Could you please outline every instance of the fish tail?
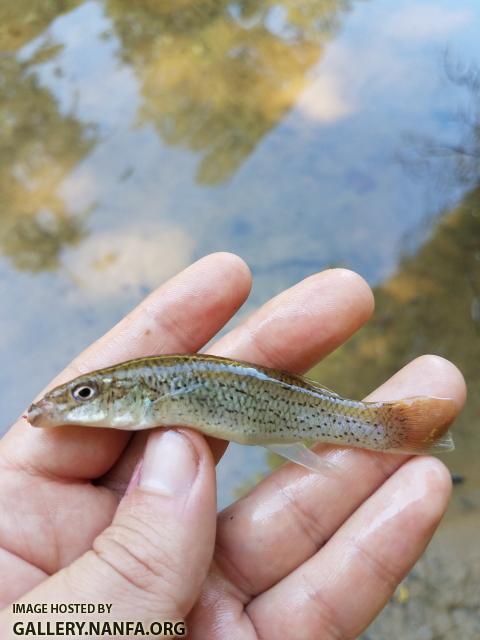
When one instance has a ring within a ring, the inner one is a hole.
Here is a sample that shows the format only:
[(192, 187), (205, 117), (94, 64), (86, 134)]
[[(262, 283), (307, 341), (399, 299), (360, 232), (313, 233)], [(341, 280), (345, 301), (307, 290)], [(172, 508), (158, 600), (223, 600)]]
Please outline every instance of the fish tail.
[(419, 396), (400, 400), (396, 402), (386, 403), (379, 409), (384, 425), (392, 436), (392, 445), (389, 450), (397, 452), (420, 454), (442, 453), (447, 451), (451, 451), (455, 448), (452, 436), (448, 428), (455, 418), (457, 413), (456, 403), (452, 399)]

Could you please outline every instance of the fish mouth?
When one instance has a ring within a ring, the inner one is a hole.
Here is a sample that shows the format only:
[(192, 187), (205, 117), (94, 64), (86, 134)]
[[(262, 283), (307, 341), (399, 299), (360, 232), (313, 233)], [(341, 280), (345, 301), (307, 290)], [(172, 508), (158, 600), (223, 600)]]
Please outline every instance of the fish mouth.
[(52, 426), (52, 415), (55, 405), (51, 402), (43, 399), (36, 403), (32, 403), (27, 412), (26, 419), (33, 427), (47, 427)]

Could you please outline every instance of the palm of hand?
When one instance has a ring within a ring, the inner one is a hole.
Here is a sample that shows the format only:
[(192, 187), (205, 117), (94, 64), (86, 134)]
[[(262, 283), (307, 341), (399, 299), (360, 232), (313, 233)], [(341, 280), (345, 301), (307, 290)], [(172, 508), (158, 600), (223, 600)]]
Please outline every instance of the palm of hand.
[[(125, 618), (133, 594), (144, 591), (145, 613), (135, 609), (136, 618), (189, 616), (190, 638), (354, 638), (368, 625), (427, 544), (445, 508), (450, 488), (449, 475), (439, 461), (424, 457), (405, 462), (405, 457), (323, 447), (322, 455), (335, 459), (339, 471), (323, 477), (288, 463), (218, 516), (213, 560), (214, 526), (207, 522), (204, 531), (183, 531), (178, 535), (181, 557), (168, 557), (131, 519), (109, 526), (142, 451), (147, 433), (130, 438), (127, 433), (76, 428), (47, 432), (30, 429), (21, 419), (0, 443), (0, 472), (2, 515), (0, 530), (0, 575), (9, 577), (0, 583), (0, 599), (5, 605), (17, 598), (115, 600), (117, 617)], [(229, 318), (248, 295), (249, 274), (238, 259), (222, 253), (201, 260), (165, 285), (69, 367), (61, 379), (116, 361), (154, 352), (187, 352), (199, 349)], [(370, 292), (361, 278), (349, 272), (336, 270), (313, 276), (271, 301), (215, 344), (210, 351), (301, 373), (342, 342), (366, 320), (372, 307)], [(391, 398), (421, 393), (454, 397), (460, 407), (464, 399), (464, 383), (454, 366), (439, 358), (423, 357), (410, 364), (374, 393), (376, 398)], [(91, 556), (107, 563), (116, 576), (88, 592), (85, 586), (93, 566)], [(202, 497), (205, 514), (196, 523), (200, 527), (214, 507), (214, 486), (207, 479)], [(129, 549), (128, 530), (133, 528), (136, 542), (142, 536), (142, 551)], [(217, 460), (224, 447), (219, 441), (209, 443)], [(115, 556), (120, 537), (127, 560)], [(206, 447), (199, 435), (194, 437), (200, 452)], [(147, 553), (157, 557), (149, 565)], [(93, 542), (100, 536), (103, 544)]]

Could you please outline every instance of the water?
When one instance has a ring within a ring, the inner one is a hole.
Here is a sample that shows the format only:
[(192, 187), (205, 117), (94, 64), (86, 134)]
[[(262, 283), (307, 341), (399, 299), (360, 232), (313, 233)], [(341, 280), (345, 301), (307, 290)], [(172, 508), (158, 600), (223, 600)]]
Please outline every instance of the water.
[[(50, 377), (164, 279), (207, 252), (221, 249), (240, 253), (252, 267), (256, 282), (247, 310), (312, 272), (334, 265), (357, 269), (375, 288), (378, 312), (369, 327), (314, 371), (327, 385), (358, 398), (419, 353), (434, 352), (450, 358), (466, 373), (471, 396), (457, 429), (458, 450), (445, 461), (466, 480), (456, 491), (444, 528), (462, 529), (465, 516), (480, 524), (479, 418), (480, 254), (480, 7), (473, 1), (326, 0), (235, 2), (219, 1), (38, 0), (35, 4), (3, 0), (0, 10), (0, 285), (1, 409), (6, 427)], [(263, 452), (233, 448), (220, 466), (220, 501), (222, 505), (268, 465)]]

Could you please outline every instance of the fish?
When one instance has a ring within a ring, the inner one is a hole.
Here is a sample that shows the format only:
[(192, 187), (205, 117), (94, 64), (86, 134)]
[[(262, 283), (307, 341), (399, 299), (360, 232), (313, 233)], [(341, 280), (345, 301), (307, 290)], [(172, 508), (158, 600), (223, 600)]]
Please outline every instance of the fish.
[(174, 354), (142, 357), (84, 374), (49, 391), (28, 409), (27, 420), (34, 427), (46, 428), (74, 425), (135, 431), (157, 427), (183, 426), (211, 436), (245, 445), (261, 445), (294, 462), (314, 471), (324, 471), (328, 463), (309, 448), (319, 442), (379, 451), (414, 454), (437, 453), (453, 450), (454, 444), (449, 428), (456, 415), (456, 405), (453, 399), (419, 396), (390, 401), (363, 402), (344, 398), (313, 379), (250, 363), (206, 354)]

